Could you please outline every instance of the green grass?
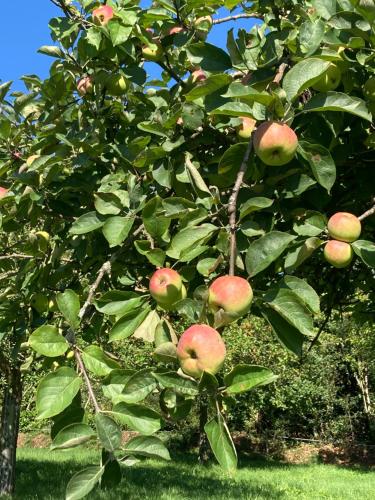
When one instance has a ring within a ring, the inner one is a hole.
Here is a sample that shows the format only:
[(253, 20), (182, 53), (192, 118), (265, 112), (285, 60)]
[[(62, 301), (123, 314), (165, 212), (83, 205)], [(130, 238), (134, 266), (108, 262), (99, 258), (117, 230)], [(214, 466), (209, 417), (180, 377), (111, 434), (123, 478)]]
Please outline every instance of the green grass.
[[(97, 489), (89, 495), (88, 499), (129, 500), (147, 499), (160, 500), (211, 500), (304, 499), (308, 500), (321, 499), (359, 500), (373, 499), (375, 490), (375, 472), (364, 468), (347, 468), (330, 465), (287, 465), (277, 462), (260, 459), (241, 461), (238, 471), (233, 474), (224, 473), (217, 465), (212, 464), (206, 467), (198, 465), (194, 455), (178, 456), (171, 462), (145, 461), (131, 468), (124, 468), (122, 483), (113, 491), (105, 492)], [(18, 453), (18, 469), (16, 494), (15, 498), (20, 500), (41, 499), (59, 500), (64, 498), (65, 485), (72, 474), (87, 465), (97, 463), (98, 457), (96, 451), (78, 450), (62, 452), (51, 452), (41, 449), (20, 449)]]

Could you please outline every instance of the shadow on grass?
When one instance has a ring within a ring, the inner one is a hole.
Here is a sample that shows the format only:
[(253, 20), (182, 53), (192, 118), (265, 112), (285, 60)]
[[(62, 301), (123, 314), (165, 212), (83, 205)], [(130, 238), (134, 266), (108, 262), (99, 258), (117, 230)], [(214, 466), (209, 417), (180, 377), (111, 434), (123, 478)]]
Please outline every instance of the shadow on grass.
[[(123, 467), (123, 478), (121, 483), (115, 490), (105, 491), (97, 489), (87, 497), (91, 499), (128, 499), (132, 500), (149, 499), (191, 499), (195, 500), (218, 499), (255, 499), (276, 500), (285, 498), (283, 493), (274, 488), (271, 484), (252, 484), (244, 478), (237, 478), (229, 473), (223, 472), (217, 467), (197, 465), (197, 455), (177, 455), (172, 462), (162, 462), (146, 461), (130, 468)], [(51, 459), (27, 458), (19, 458), (17, 466), (17, 482), (15, 500), (31, 500), (64, 499), (65, 488), (70, 478), (75, 473), (89, 465), (97, 462), (94, 457), (77, 462), (67, 454), (62, 459), (54, 461), (52, 454)], [(242, 467), (267, 467), (269, 463), (265, 460), (256, 462), (247, 460), (242, 463)], [(46, 450), (46, 454), (51, 453)]]

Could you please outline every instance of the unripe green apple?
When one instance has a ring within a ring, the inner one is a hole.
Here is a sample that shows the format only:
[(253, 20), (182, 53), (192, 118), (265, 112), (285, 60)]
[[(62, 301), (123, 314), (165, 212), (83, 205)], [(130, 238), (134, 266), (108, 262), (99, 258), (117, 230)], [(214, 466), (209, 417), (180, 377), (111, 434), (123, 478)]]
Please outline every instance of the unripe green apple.
[(160, 60), (163, 56), (163, 50), (161, 45), (159, 41), (154, 40), (148, 45), (143, 46), (142, 51), (143, 58), (148, 61), (152, 61), (156, 62)]
[(78, 92), (82, 97), (88, 94), (92, 94), (93, 90), (93, 82), (91, 76), (87, 76), (80, 79), (77, 84), (77, 90)]
[(339, 68), (335, 63), (331, 63), (328, 68), (318, 81), (312, 86), (313, 89), (322, 92), (326, 92), (331, 91), (337, 88), (341, 81), (341, 72)]
[(162, 306), (167, 308), (173, 306), (177, 301), (182, 300), (184, 293), (186, 297), (186, 289), (184, 289), (181, 277), (175, 270), (168, 268), (163, 268), (156, 271), (150, 279), (149, 287), (150, 293), (155, 300)]
[(286, 124), (273, 121), (264, 122), (255, 130), (253, 142), (254, 148), (257, 155), (266, 165), (279, 166), (289, 163), (294, 157), (298, 144), (298, 138), (294, 131)]
[(342, 241), (333, 240), (329, 240), (326, 244), (324, 250), (324, 256), (327, 261), (332, 265), (337, 268), (342, 268), (347, 267), (351, 263), (353, 256), (353, 252), (352, 248), (350, 244)]
[(44, 231), (39, 231), (35, 232), (35, 234), (37, 237), (39, 250), (45, 253), (47, 250), (49, 244), (50, 238), (50, 236), (48, 232)]
[(328, 221), (327, 227), (330, 235), (333, 239), (345, 242), (352, 242), (356, 241), (359, 237), (361, 233), (361, 223), (359, 219), (354, 215), (350, 213), (344, 212), (338, 212), (331, 217)]
[(113, 8), (107, 5), (103, 5), (98, 8), (94, 10), (93, 9), (92, 16), (94, 24), (103, 26), (105, 25), (113, 18), (114, 14)]
[(125, 77), (119, 74), (113, 74), (115, 75), (110, 75), (106, 80), (105, 84), (108, 94), (114, 96), (121, 96), (125, 94), (128, 88), (128, 83)]
[(249, 311), (253, 296), (253, 291), (248, 281), (241, 277), (227, 275), (215, 279), (209, 288), (208, 301), (209, 306), (212, 311), (215, 312), (221, 309), (233, 316), (233, 320), (245, 315)]
[(249, 139), (251, 136), (256, 124), (256, 120), (252, 118), (248, 117), (241, 117), (242, 124), (237, 127), (236, 129), (238, 137), (242, 138), (243, 139)]
[(216, 374), (221, 368), (225, 360), (226, 354), (226, 347), (220, 335), (216, 330), (205, 324), (198, 324), (190, 327), (183, 333), (178, 343), (177, 350), (177, 355), (182, 369), (186, 374), (198, 379), (206, 371), (212, 374)]
[(375, 76), (373, 76), (368, 79), (365, 83), (363, 89), (363, 93), (366, 99), (371, 102), (375, 102)]
[(49, 305), (49, 301), (47, 296), (39, 292), (36, 292), (36, 293), (32, 295), (30, 303), (31, 307), (36, 310), (39, 314), (42, 314), (48, 311)]

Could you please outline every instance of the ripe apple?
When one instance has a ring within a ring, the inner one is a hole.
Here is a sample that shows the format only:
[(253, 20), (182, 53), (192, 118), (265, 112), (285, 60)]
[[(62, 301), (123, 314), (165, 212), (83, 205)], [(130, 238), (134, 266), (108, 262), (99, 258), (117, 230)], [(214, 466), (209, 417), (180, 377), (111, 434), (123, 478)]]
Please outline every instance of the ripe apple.
[(91, 76), (87, 76), (80, 79), (77, 84), (77, 89), (78, 93), (82, 96), (84, 96), (93, 92), (93, 82)]
[(238, 317), (245, 315), (249, 311), (253, 296), (253, 292), (249, 283), (244, 278), (236, 276), (231, 276), (227, 275), (215, 279), (209, 288), (208, 303), (213, 312), (223, 309), (226, 313), (233, 314), (235, 319), (236, 315)]
[(193, 83), (197, 83), (201, 81), (203, 81), (207, 79), (207, 77), (205, 73), (202, 69), (196, 69), (198, 70), (194, 70), (191, 75), (191, 82)]
[(245, 139), (249, 139), (254, 129), (256, 124), (256, 120), (252, 118), (248, 117), (241, 117), (242, 123), (241, 125), (240, 125), (236, 128), (237, 134), (240, 138)]
[(49, 307), (49, 300), (47, 296), (39, 292), (35, 292), (31, 298), (30, 303), (31, 307), (36, 310), (39, 314), (42, 314), (48, 311)]
[(204, 40), (207, 36), (213, 24), (213, 20), (211, 16), (204, 16), (197, 18), (194, 22), (194, 28), (195, 26), (197, 36), (201, 39)]
[(146, 45), (142, 47), (142, 54), (144, 59), (148, 61), (158, 62), (163, 56), (163, 49), (159, 41), (157, 40), (152, 40), (149, 45)]
[(8, 192), (8, 189), (4, 188), (5, 187), (0, 187), (0, 199), (6, 196)]
[(114, 96), (120, 96), (126, 93), (126, 92), (128, 88), (128, 83), (125, 77), (119, 74), (113, 74), (115, 75), (111, 75), (106, 79), (105, 84), (108, 94)]
[(175, 26), (171, 28), (170, 28), (168, 32), (168, 35), (174, 35), (185, 31), (185, 28), (181, 26)]
[(335, 63), (331, 63), (325, 72), (321, 77), (312, 87), (315, 90), (322, 92), (327, 92), (336, 89), (339, 85), (341, 81), (341, 72), (339, 68)]
[(92, 15), (94, 24), (103, 26), (105, 25), (113, 18), (114, 14), (113, 8), (107, 5), (104, 5), (94, 10), (93, 11)]
[(164, 307), (169, 307), (186, 296), (186, 290), (182, 282), (181, 276), (175, 270), (168, 268), (163, 268), (156, 271), (150, 279), (149, 290), (152, 296), (158, 303)]
[(363, 93), (366, 99), (371, 102), (375, 102), (375, 76), (373, 76), (368, 79), (365, 83), (363, 89)]
[(324, 256), (327, 261), (332, 265), (337, 268), (343, 268), (348, 266), (352, 260), (353, 256), (353, 252), (352, 248), (350, 244), (342, 241), (333, 240), (329, 240), (326, 244), (324, 250)]
[(183, 333), (178, 343), (177, 350), (177, 355), (182, 369), (186, 374), (196, 378), (200, 377), (204, 370), (214, 375), (220, 370), (224, 362), (226, 354), (226, 347), (220, 335), (216, 330), (205, 324), (198, 324), (190, 327)]
[(274, 121), (267, 121), (269, 122), (264, 122), (255, 130), (253, 142), (255, 151), (258, 156), (266, 165), (279, 166), (289, 163), (294, 157), (298, 144), (298, 139), (296, 134), (288, 125)]
[(358, 239), (361, 233), (361, 223), (359, 219), (354, 215), (350, 213), (344, 212), (338, 212), (331, 217), (328, 221), (327, 227), (330, 235), (333, 239), (345, 242), (353, 242)]

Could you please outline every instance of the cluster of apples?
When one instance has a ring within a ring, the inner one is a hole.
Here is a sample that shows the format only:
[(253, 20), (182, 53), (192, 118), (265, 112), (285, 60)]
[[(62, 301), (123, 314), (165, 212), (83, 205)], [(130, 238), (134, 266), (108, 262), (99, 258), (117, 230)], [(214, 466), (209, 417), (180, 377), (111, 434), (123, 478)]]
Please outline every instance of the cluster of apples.
[(332, 239), (327, 242), (324, 249), (324, 255), (326, 260), (332, 265), (337, 268), (343, 268), (348, 266), (351, 262), (353, 258), (353, 250), (350, 244), (358, 239), (361, 233), (361, 222), (355, 215), (345, 212), (338, 212), (331, 217), (328, 222), (327, 227), (329, 235)]
[[(215, 374), (219, 371), (225, 361), (226, 349), (223, 339), (217, 330), (205, 324), (197, 324), (188, 328), (180, 337), (177, 348), (177, 356), (184, 373), (198, 379), (204, 371)], [(231, 320), (241, 317), (249, 311), (253, 296), (252, 288), (244, 278), (236, 276), (221, 276), (213, 281), (209, 288), (207, 301), (209, 309), (213, 314), (222, 309)], [(176, 303), (186, 297), (186, 291), (179, 273), (169, 268), (164, 268), (156, 271), (151, 278), (149, 284), (149, 289), (152, 296), (163, 309), (173, 309)]]

